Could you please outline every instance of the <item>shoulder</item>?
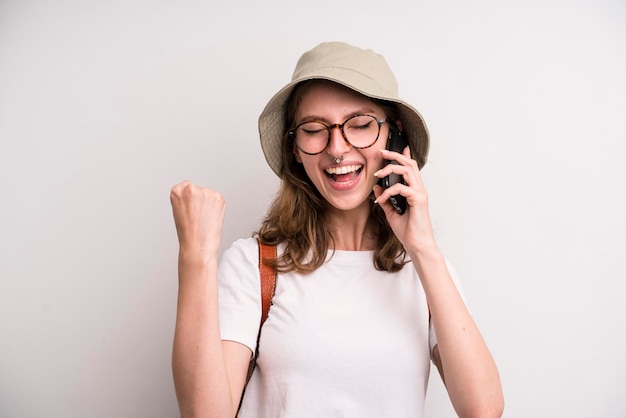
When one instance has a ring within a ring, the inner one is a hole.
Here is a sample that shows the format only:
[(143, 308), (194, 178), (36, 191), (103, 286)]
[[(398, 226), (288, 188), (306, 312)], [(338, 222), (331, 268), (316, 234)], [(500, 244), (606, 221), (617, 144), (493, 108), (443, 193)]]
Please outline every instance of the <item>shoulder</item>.
[(256, 238), (252, 237), (248, 237), (246, 238), (241, 238), (233, 241), (226, 251), (235, 250), (248, 250), (248, 251), (252, 249), (256, 250), (258, 247), (258, 242)]
[(244, 238), (236, 240), (225, 250), (222, 256), (222, 263), (226, 260), (237, 259), (241, 260), (246, 259), (258, 259), (258, 242), (255, 238), (249, 237), (251, 238)]
[(246, 274), (246, 272), (253, 272), (258, 271), (258, 241), (254, 238), (245, 238), (234, 241), (223, 253), (219, 264), (219, 276), (228, 276)]

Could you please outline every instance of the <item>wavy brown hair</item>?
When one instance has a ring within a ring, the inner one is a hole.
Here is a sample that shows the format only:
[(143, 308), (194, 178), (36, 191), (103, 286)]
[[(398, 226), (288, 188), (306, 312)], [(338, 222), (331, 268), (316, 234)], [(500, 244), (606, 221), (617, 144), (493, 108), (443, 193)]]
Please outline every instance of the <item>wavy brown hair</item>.
[[(255, 234), (264, 244), (271, 245), (286, 244), (284, 253), (275, 260), (267, 260), (281, 272), (296, 271), (304, 274), (312, 272), (325, 262), (328, 249), (334, 249), (334, 239), (325, 219), (329, 205), (316, 188), (307, 175), (302, 165), (295, 160), (293, 139), (285, 131), (281, 149), (281, 186), (260, 228)], [(369, 199), (370, 215), (366, 226), (368, 233), (372, 235), (376, 243), (373, 262), (376, 269), (392, 272), (400, 270), (407, 262), (405, 249), (396, 237), (388, 223), (381, 207), (374, 203), (373, 191)], [(321, 80), (310, 80), (298, 84), (293, 90), (287, 103), (285, 115), (285, 127), (294, 128), (296, 111), (301, 101), (303, 92)], [(394, 103), (371, 99), (384, 110), (386, 119), (394, 125), (398, 119), (398, 111)]]

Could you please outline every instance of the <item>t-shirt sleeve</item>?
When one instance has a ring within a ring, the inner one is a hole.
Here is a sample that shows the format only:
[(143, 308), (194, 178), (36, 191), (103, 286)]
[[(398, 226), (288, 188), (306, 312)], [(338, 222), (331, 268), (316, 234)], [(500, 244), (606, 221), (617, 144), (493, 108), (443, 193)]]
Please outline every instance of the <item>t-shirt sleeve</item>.
[[(452, 265), (446, 260), (447, 268), (455, 285), (456, 285), (458, 291), (465, 304), (467, 305), (467, 303), (463, 289), (461, 285), (459, 277), (456, 271)], [(429, 320), (429, 344), (430, 346), (431, 360), (434, 347), (437, 345), (437, 339), (435, 330), (433, 325), (432, 320)]]
[(228, 340), (238, 342), (245, 345), (255, 352), (261, 314), (260, 280), (258, 262), (258, 244), (256, 239), (250, 238), (237, 240), (223, 253), (218, 270), (218, 286), (220, 330), (222, 340)]

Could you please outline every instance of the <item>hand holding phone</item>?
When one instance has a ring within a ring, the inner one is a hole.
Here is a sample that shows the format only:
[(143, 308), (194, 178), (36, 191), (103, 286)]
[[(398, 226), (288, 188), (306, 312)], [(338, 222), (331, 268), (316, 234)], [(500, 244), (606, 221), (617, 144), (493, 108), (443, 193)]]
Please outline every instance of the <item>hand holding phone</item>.
[[(406, 140), (398, 129), (394, 127), (390, 127), (386, 150), (402, 153), (408, 144)], [(385, 189), (386, 189), (397, 183), (406, 184), (402, 176), (397, 174), (392, 173), (379, 180), (379, 185)], [(397, 212), (401, 215), (405, 213), (407, 206), (407, 202), (405, 197), (399, 194), (389, 198), (389, 200)], [(385, 165), (390, 164), (399, 164), (396, 160), (385, 160)]]

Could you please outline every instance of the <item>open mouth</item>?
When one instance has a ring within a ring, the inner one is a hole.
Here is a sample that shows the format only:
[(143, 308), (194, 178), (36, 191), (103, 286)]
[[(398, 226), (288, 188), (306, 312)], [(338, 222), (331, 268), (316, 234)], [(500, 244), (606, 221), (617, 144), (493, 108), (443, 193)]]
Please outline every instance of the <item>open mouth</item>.
[(359, 175), (362, 170), (363, 166), (361, 165), (347, 165), (340, 167), (332, 167), (325, 170), (326, 175), (334, 182), (348, 182), (354, 180)]

